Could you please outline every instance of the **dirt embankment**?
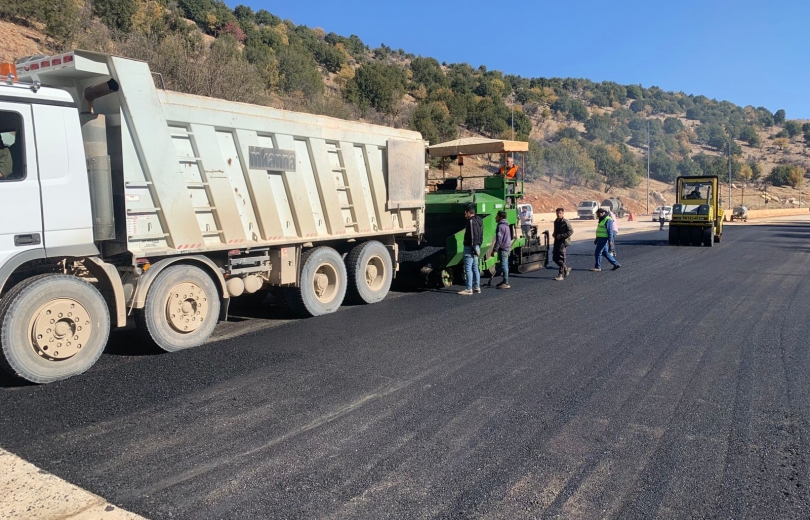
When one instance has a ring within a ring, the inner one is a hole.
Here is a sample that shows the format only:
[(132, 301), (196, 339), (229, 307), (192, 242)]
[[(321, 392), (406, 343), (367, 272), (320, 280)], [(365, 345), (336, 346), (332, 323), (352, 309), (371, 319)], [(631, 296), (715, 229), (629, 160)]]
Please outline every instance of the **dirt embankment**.
[(0, 20), (0, 62), (14, 62), (21, 57), (39, 54), (46, 54), (50, 52), (47, 43), (47, 39), (45, 35), (34, 27), (27, 27)]

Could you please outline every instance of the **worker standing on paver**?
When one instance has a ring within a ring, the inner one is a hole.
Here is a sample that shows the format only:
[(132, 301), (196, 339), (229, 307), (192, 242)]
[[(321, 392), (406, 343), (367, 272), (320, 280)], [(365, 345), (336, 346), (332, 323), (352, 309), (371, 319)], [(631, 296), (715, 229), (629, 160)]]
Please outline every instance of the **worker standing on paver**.
[(605, 210), (601, 208), (596, 211), (598, 222), (596, 232), (596, 237), (594, 242), (595, 246), (595, 267), (590, 270), (598, 273), (601, 269), (602, 255), (613, 265), (612, 270), (618, 270), (621, 266), (617, 260), (610, 254), (610, 250), (613, 244), (615, 237), (613, 229), (610, 222), (610, 218)]
[(480, 272), (478, 262), (480, 254), (480, 249), (483, 239), (483, 223), (481, 217), (476, 214), (476, 205), (473, 203), (468, 203), (465, 207), (465, 218), (467, 219), (463, 242), (463, 258), (466, 280), (466, 288), (458, 293), (462, 295), (470, 295), (481, 292), (480, 285)]
[(574, 232), (570, 223), (564, 216), (564, 209), (560, 207), (556, 209), (556, 218), (554, 222), (553, 239), (554, 237), (553, 254), (553, 261), (559, 265), (559, 274), (554, 280), (561, 281), (570, 274), (571, 268), (566, 265), (566, 250), (568, 245), (570, 245), (571, 237)]
[(528, 204), (524, 204), (521, 208), (519, 215), (522, 232), (524, 237), (528, 238), (531, 236), (531, 232), (533, 216), (532, 206)]

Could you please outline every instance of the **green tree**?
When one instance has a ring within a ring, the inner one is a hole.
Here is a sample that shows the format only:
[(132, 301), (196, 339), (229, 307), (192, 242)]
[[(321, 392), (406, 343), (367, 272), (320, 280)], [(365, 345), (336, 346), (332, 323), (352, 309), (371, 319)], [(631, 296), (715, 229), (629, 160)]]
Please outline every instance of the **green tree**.
[(91, 5), (93, 14), (101, 19), (104, 24), (111, 28), (127, 32), (132, 29), (132, 19), (138, 6), (133, 0), (93, 0)]
[(740, 139), (747, 142), (750, 146), (755, 147), (760, 147), (761, 143), (758, 133), (755, 127), (750, 125), (743, 128), (740, 132)]
[(261, 76), (264, 83), (267, 88), (273, 88), (278, 84), (279, 78), (279, 66), (276, 54), (270, 46), (262, 45), (255, 46), (246, 46), (243, 50), (243, 54), (246, 60), (253, 65)]
[(404, 92), (406, 78), (404, 70), (394, 65), (389, 65), (374, 61), (363, 64), (356, 70), (354, 78), (348, 82), (344, 95), (348, 101), (355, 103), (364, 111), (371, 107), (381, 112), (390, 114), (394, 111), (396, 104), (401, 98)]
[(545, 167), (549, 177), (555, 176), (560, 178), (565, 185), (572, 186), (594, 180), (595, 170), (595, 164), (586, 151), (578, 142), (571, 139), (562, 139), (559, 143), (548, 148), (545, 154)]
[(267, 10), (261, 9), (256, 12), (255, 17), (255, 21), (258, 25), (275, 26), (281, 23), (281, 19), (278, 17), (270, 13)]
[(614, 124), (612, 118), (607, 114), (593, 114), (584, 124), (586, 131), (586, 138), (590, 140), (600, 140), (606, 143), (611, 142), (611, 134)]
[(790, 138), (794, 137), (802, 133), (801, 122), (794, 120), (789, 120), (784, 122), (784, 128), (787, 132)]
[(424, 58), (420, 56), (411, 61), (410, 66), (412, 73), (412, 81), (416, 84), (423, 84), (429, 91), (436, 87), (441, 87), (450, 85), (438, 61), (433, 58)]
[(290, 93), (295, 92), (302, 92), (307, 98), (322, 94), (324, 90), (323, 80), (312, 55), (305, 50), (290, 45), (281, 47), (277, 55), (278, 61), (279, 85), (283, 91)]
[(240, 4), (235, 7), (233, 11), (234, 15), (241, 25), (246, 22), (256, 23), (256, 15), (250, 7)]
[(639, 85), (629, 85), (626, 87), (627, 97), (635, 100), (643, 99), (644, 95), (644, 89)]
[(786, 113), (784, 109), (778, 109), (773, 115), (773, 119), (775, 124), (777, 125), (781, 125), (785, 123), (786, 117)]
[(796, 165), (782, 164), (776, 166), (772, 169), (768, 179), (774, 186), (790, 186), (796, 188), (802, 183), (805, 171), (802, 168)]
[(580, 136), (580, 132), (575, 128), (566, 126), (559, 129), (554, 135), (551, 140), (554, 141), (558, 141), (564, 138), (577, 140)]
[(336, 73), (340, 71), (344, 64), (346, 63), (345, 54), (335, 47), (325, 42), (319, 42), (314, 45), (313, 56), (317, 62), (321, 65), (328, 71), (332, 73)]
[(411, 128), (421, 133), (424, 139), (432, 143), (442, 142), (455, 139), (457, 135), (457, 127), (454, 122), (449, 110), (445, 104), (441, 102), (435, 101), (428, 103), (418, 105), (411, 117)]
[(630, 104), (630, 108), (633, 112), (637, 113), (641, 112), (645, 110), (645, 103), (644, 101), (640, 99), (636, 99)]
[(667, 134), (676, 134), (685, 129), (683, 124), (680, 119), (673, 117), (668, 117), (664, 120), (663, 129)]

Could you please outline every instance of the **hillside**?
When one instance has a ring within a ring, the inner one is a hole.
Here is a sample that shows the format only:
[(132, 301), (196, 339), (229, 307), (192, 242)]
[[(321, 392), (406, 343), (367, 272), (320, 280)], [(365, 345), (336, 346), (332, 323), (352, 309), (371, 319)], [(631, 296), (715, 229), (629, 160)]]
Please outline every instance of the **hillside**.
[[(581, 199), (620, 196), (635, 210), (646, 205), (647, 143), (650, 139), (650, 176), (661, 183), (654, 190), (667, 194), (666, 184), (679, 175), (716, 174), (727, 180), (729, 147), (734, 184), (747, 187), (746, 204), (756, 208), (771, 196), (770, 208), (797, 198), (809, 167), (810, 122), (789, 120), (783, 110), (738, 105), (701, 96), (646, 87), (572, 78), (525, 78), (463, 63), (450, 64), (382, 46), (370, 49), (357, 35), (343, 36), (318, 28), (312, 29), (243, 5), (232, 9), (219, 0), (71, 0), (62, 4), (39, 0), (6, 0), (0, 7), (0, 59), (11, 60), (27, 55), (76, 48), (112, 52), (148, 61), (153, 70), (162, 74), (169, 89), (415, 129), (433, 143), (469, 135), (522, 139), (531, 143), (526, 172), (541, 210)], [(741, 193), (731, 195), (738, 202)]]

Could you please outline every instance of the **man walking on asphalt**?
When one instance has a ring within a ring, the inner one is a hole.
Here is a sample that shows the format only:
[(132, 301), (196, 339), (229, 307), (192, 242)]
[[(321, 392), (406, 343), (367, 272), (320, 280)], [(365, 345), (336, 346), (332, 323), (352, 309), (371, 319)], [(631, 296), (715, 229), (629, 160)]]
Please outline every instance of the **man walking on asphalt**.
[(481, 292), (480, 285), (480, 274), (478, 262), (480, 254), (480, 249), (483, 239), (483, 225), (481, 217), (476, 214), (476, 207), (475, 203), (468, 203), (465, 207), (465, 216), (467, 220), (465, 227), (463, 243), (463, 257), (466, 279), (466, 288), (458, 293), (462, 295), (470, 295)]
[(660, 208), (659, 217), (659, 222), (660, 226), (659, 231), (664, 229), (665, 221), (666, 223), (664, 207), (663, 206)]
[(596, 213), (598, 221), (596, 232), (596, 238), (594, 242), (596, 246), (595, 251), (595, 267), (590, 270), (598, 273), (601, 269), (602, 255), (613, 265), (612, 270), (618, 270), (621, 266), (618, 262), (610, 253), (615, 236), (609, 217), (604, 209), (600, 208)]
[[(511, 232), (506, 216), (506, 211), (499, 211), (496, 216), (497, 224), (494, 251), (498, 258), (498, 262), (497, 267), (500, 271), (503, 277), (503, 281), (496, 286), (497, 289), (507, 289), (511, 288), (508, 282), (509, 272), (508, 264), (512, 241)], [(498, 276), (497, 270), (495, 276)]]
[(569, 222), (564, 216), (564, 209), (560, 207), (556, 209), (556, 218), (554, 222), (553, 239), (554, 237), (553, 253), (552, 260), (559, 265), (559, 274), (554, 280), (561, 281), (570, 274), (571, 268), (566, 266), (566, 249), (572, 240), (570, 238), (573, 234), (573, 229)]
[(606, 212), (610, 219), (610, 224), (612, 228), (613, 232), (613, 240), (610, 246), (609, 250), (610, 254), (616, 258), (617, 255), (615, 245), (615, 239), (618, 233), (618, 226), (617, 219), (615, 215), (609, 208)]

